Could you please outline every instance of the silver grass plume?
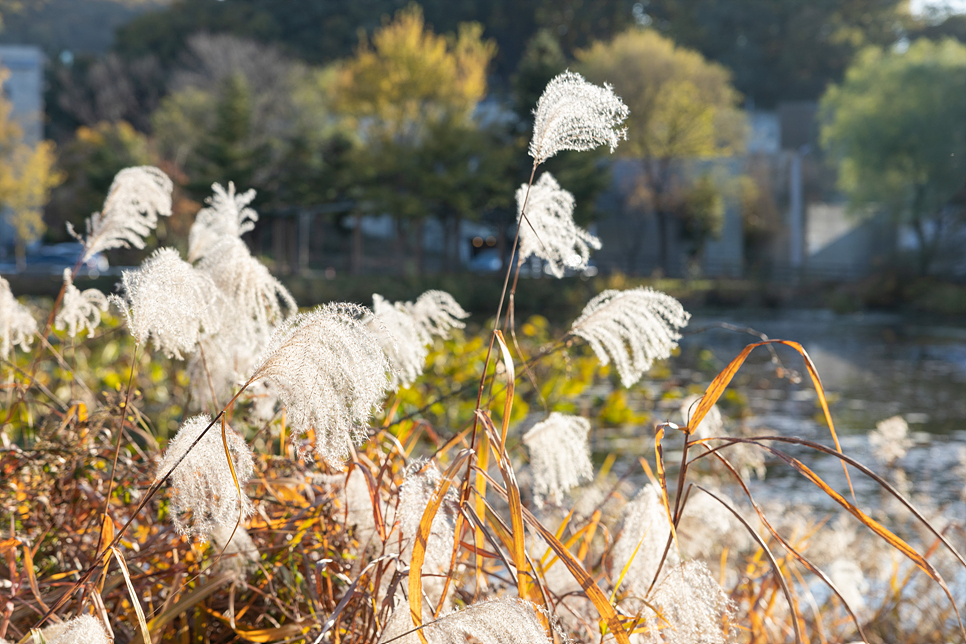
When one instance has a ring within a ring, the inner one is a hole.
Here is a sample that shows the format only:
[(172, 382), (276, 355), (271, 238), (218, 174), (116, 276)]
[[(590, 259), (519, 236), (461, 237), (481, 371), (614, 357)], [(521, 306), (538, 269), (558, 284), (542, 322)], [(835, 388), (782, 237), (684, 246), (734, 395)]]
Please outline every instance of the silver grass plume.
[(67, 329), (69, 337), (74, 338), (79, 332), (87, 330), (87, 336), (92, 336), (94, 331), (101, 321), (101, 313), (108, 309), (108, 299), (102, 292), (93, 288), (81, 291), (73, 284), (70, 269), (65, 269), (63, 275), (65, 288), (61, 306), (57, 313), (55, 320), (55, 329), (60, 330)]
[(224, 236), (238, 237), (254, 228), (254, 224), (258, 219), (257, 211), (247, 206), (255, 199), (256, 191), (252, 189), (240, 194), (236, 193), (233, 182), (229, 182), (227, 190), (218, 183), (212, 185), (213, 195), (205, 200), (209, 206), (200, 210), (189, 233), (189, 246), (188, 259), (193, 262), (205, 256), (211, 248), (212, 244)]
[[(547, 261), (554, 277), (563, 277), (565, 268), (579, 269), (587, 267), (591, 249), (599, 249), (601, 244), (597, 237), (576, 226), (573, 220), (575, 202), (572, 194), (561, 188), (550, 172), (544, 172), (536, 183), (528, 189), (527, 184), (523, 184), (516, 193), (519, 238), (519, 256), (521, 260), (534, 255)], [(525, 202), (526, 206), (526, 219), (522, 218)]]
[[(691, 561), (678, 565), (672, 566), (655, 591), (653, 602), (660, 611), (665, 621), (654, 617), (649, 620), (648, 642), (669, 644), (726, 644), (736, 641), (738, 630), (734, 624), (735, 608), (708, 568), (700, 561)], [(651, 609), (645, 607), (644, 612), (652, 613)]]
[(373, 294), (373, 317), (368, 323), (369, 328), (373, 332), (395, 369), (392, 384), (393, 388), (408, 387), (422, 374), (428, 351), (427, 347), (414, 318), (408, 310), (413, 306), (408, 303), (392, 303), (377, 294)]
[(869, 592), (870, 587), (860, 566), (853, 558), (838, 558), (831, 564), (828, 575), (852, 610), (860, 613), (866, 609), (865, 595)]
[(450, 330), (454, 328), (464, 328), (466, 324), (461, 321), (469, 316), (450, 294), (444, 291), (436, 290), (429, 290), (420, 295), (416, 302), (406, 307), (413, 318), (420, 338), (425, 345), (431, 343), (434, 335), (445, 339), (449, 337)]
[(261, 262), (252, 256), (245, 243), (238, 237), (225, 235), (213, 243), (204, 258), (198, 265), (198, 269), (209, 276), (218, 287), (237, 308), (236, 314), (255, 320), (259, 331), (267, 331), (280, 321), (294, 314), (298, 307), (291, 294), (269, 271)]
[(606, 145), (613, 151), (621, 139), (626, 139), (626, 128), (620, 127), (629, 114), (629, 110), (608, 84), (601, 87), (588, 82), (579, 74), (566, 70), (551, 80), (538, 101), (534, 114), (533, 135), (528, 152), (538, 165), (563, 150), (583, 151)]
[[(481, 644), (553, 644), (542, 624), (536, 608), (529, 602), (517, 598), (505, 597), (476, 603), (459, 610), (444, 615), (423, 627), (423, 633), (431, 644), (465, 644), (472, 641)], [(408, 605), (403, 603), (393, 612), (379, 641), (384, 643), (392, 640), (398, 644), (415, 644), (420, 641), (413, 627)], [(569, 644), (570, 640), (556, 628), (561, 644)]]
[(593, 479), (593, 466), (591, 462), (588, 438), (590, 423), (586, 418), (554, 412), (547, 419), (537, 424), (523, 436), (523, 441), (529, 449), (531, 466), (534, 477), (533, 491), (538, 504), (542, 505), (542, 500), (546, 498), (556, 505), (560, 505), (564, 493), (577, 486), (581, 481)]
[[(670, 523), (665, 509), (661, 501), (661, 492), (654, 484), (647, 484), (623, 510), (625, 517), (622, 529), (613, 549), (613, 562), (612, 575), (615, 580), (629, 560), (631, 561), (622, 585), (636, 595), (642, 597), (650, 585), (656, 573), (670, 535)], [(666, 575), (668, 568), (680, 560), (673, 543), (662, 569)]]
[[(123, 169), (115, 175), (101, 211), (92, 215), (86, 222), (87, 237), (83, 240), (85, 261), (96, 254), (105, 250), (122, 247), (134, 247), (142, 250), (145, 246), (144, 237), (157, 227), (158, 216), (171, 216), (173, 185), (169, 177), (159, 169), (150, 165)], [(68, 230), (74, 237), (79, 237), (68, 223)]]
[[(235, 521), (229, 525), (216, 524), (210, 534), (213, 543), (222, 556), (221, 567), (242, 574), (249, 568), (260, 561), (260, 554), (244, 526), (238, 525), (235, 529)], [(209, 433), (214, 432), (216, 428), (212, 428)]]
[(10, 290), (9, 283), (0, 276), (0, 357), (7, 359), (13, 346), (18, 346), (24, 351), (29, 351), (33, 336), (37, 331), (37, 323), (26, 307), (19, 303)]
[(623, 291), (606, 289), (590, 301), (572, 326), (571, 333), (586, 340), (602, 363), (606, 365), (613, 359), (624, 386), (629, 387), (636, 383), (655, 361), (667, 358), (675, 347), (680, 336), (678, 329), (685, 326), (690, 316), (676, 299), (646, 286)]
[(890, 466), (905, 456), (912, 445), (912, 440), (908, 438), (908, 425), (902, 416), (897, 415), (878, 422), (875, 429), (867, 436), (874, 455), (878, 460)]
[(239, 518), (239, 506), (243, 518), (253, 514), (254, 507), (243, 488), (254, 473), (254, 464), (251, 451), (245, 440), (228, 427), (226, 436), (238, 484), (242, 490), (240, 507), (239, 495), (226, 458), (220, 426), (212, 427), (192, 449), (192, 445), (212, 420), (208, 414), (188, 418), (170, 442), (158, 466), (156, 480), (161, 480), (184, 455), (184, 459), (171, 475), (171, 516), (179, 532), (186, 535), (194, 534), (206, 538), (218, 527), (233, 529)]
[(318, 457), (338, 468), (348, 458), (350, 446), (367, 438), (367, 429), (373, 408), (381, 402), (389, 386), (392, 368), (377, 340), (361, 320), (372, 313), (364, 307), (342, 303), (330, 303), (307, 313), (296, 315), (282, 322), (272, 336), (249, 382), (265, 379), (272, 383), (287, 411), (287, 417), (294, 434), (304, 434), (313, 428), (316, 439), (315, 450)]
[(136, 271), (124, 271), (122, 278), (123, 297), (111, 296), (110, 300), (123, 311), (130, 332), (138, 343), (143, 344), (150, 336), (156, 348), (170, 357), (182, 358), (182, 353), (191, 352), (197, 344), (202, 330), (215, 333), (220, 327), (221, 296), (212, 279), (181, 259), (177, 251), (171, 248), (156, 250)]
[(101, 621), (90, 614), (83, 614), (68, 620), (44, 628), (40, 632), (46, 644), (109, 644), (113, 641), (113, 637), (109, 637)]
[[(416, 461), (409, 466), (405, 479), (400, 487), (397, 517), (403, 543), (401, 558), (406, 563), (410, 562), (415, 538), (424, 512), (433, 494), (441, 479), (441, 475), (434, 462)], [(443, 576), (448, 572), (455, 531), (455, 520), (450, 508), (455, 506), (459, 501), (451, 489), (447, 494), (448, 501), (442, 505), (433, 520), (426, 546), (423, 568), (425, 574), (424, 583), (424, 590), (434, 604), (438, 602), (444, 586)]]

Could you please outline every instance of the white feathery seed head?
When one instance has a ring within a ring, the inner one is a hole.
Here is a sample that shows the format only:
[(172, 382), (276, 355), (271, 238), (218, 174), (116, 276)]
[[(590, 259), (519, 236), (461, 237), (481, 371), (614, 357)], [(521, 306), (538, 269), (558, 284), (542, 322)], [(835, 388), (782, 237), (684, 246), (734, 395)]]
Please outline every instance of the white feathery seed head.
[(555, 505), (560, 505), (564, 493), (577, 486), (582, 482), (593, 478), (593, 466), (591, 461), (588, 437), (591, 423), (583, 417), (553, 412), (547, 419), (537, 424), (524, 435), (522, 441), (528, 446), (534, 478), (533, 491), (538, 504), (542, 505), (543, 499), (548, 499)]
[[(158, 216), (171, 216), (173, 183), (163, 171), (153, 166), (128, 167), (117, 173), (110, 187), (101, 212), (93, 214), (86, 222), (87, 237), (84, 241), (84, 261), (101, 251), (122, 247), (145, 248), (144, 237), (157, 227)], [(75, 237), (79, 237), (68, 223), (68, 231)]]
[(651, 366), (654, 361), (667, 358), (675, 347), (680, 336), (678, 329), (685, 326), (690, 316), (676, 299), (646, 286), (627, 290), (605, 290), (590, 301), (572, 326), (571, 333), (586, 340), (602, 363), (606, 365), (613, 359), (624, 386), (629, 387), (636, 383)]
[(80, 291), (72, 282), (70, 269), (65, 269), (63, 274), (65, 289), (61, 306), (55, 318), (55, 329), (60, 330), (67, 329), (69, 337), (74, 338), (80, 332), (86, 330), (89, 337), (101, 322), (101, 313), (108, 309), (108, 299), (102, 292), (93, 288)]
[(626, 128), (621, 127), (630, 112), (608, 83), (601, 87), (588, 82), (579, 74), (566, 70), (551, 80), (538, 101), (534, 114), (534, 127), (529, 149), (530, 156), (539, 164), (563, 150), (583, 151), (606, 145), (613, 151), (621, 139), (626, 139)]
[(37, 331), (37, 323), (26, 307), (19, 303), (10, 290), (9, 283), (0, 276), (0, 357), (7, 359), (13, 346), (18, 346), (24, 351), (29, 351), (32, 342), (33, 336)]
[[(624, 509), (625, 518), (621, 532), (613, 548), (613, 575), (615, 580), (627, 562), (633, 560), (623, 581), (623, 586), (636, 595), (642, 597), (650, 585), (656, 573), (670, 535), (670, 523), (665, 509), (662, 503), (660, 490), (654, 484), (647, 484)], [(662, 576), (668, 569), (679, 561), (678, 554), (672, 543), (662, 570)]]
[[(529, 602), (516, 598), (505, 597), (479, 602), (449, 613), (428, 624), (422, 630), (429, 644), (465, 644), (472, 641), (481, 644), (553, 644), (542, 624), (536, 608)], [(404, 602), (393, 612), (379, 641), (384, 642), (394, 641), (399, 644), (416, 644), (420, 641), (413, 625), (408, 605)], [(557, 629), (561, 644), (570, 644), (570, 640)]]
[(304, 434), (313, 428), (316, 439), (315, 449), (317, 456), (337, 468), (348, 458), (351, 443), (365, 441), (373, 408), (380, 403), (389, 389), (392, 367), (377, 340), (362, 320), (371, 313), (367, 308), (346, 303), (331, 303), (292, 317), (280, 323), (269, 342), (259, 363), (249, 381), (266, 379), (272, 383), (287, 411), (287, 418), (294, 434)]
[(908, 436), (908, 424), (902, 416), (897, 415), (878, 422), (875, 429), (869, 433), (868, 439), (874, 455), (879, 460), (887, 465), (891, 465), (906, 455), (913, 442)]
[[(553, 276), (563, 277), (565, 268), (577, 269), (586, 268), (591, 249), (599, 249), (601, 244), (597, 237), (576, 226), (573, 220), (575, 202), (572, 194), (561, 188), (550, 172), (544, 172), (536, 183), (528, 189), (528, 184), (523, 184), (516, 193), (519, 236), (519, 257), (522, 261), (533, 254), (547, 261)], [(526, 202), (526, 214), (523, 218), (523, 209)]]
[(866, 608), (865, 596), (869, 591), (870, 587), (858, 563), (851, 558), (839, 558), (832, 562), (828, 573), (829, 577), (851, 609), (858, 614)]
[(189, 233), (189, 246), (188, 259), (193, 262), (204, 257), (211, 249), (212, 245), (224, 236), (240, 238), (244, 233), (253, 229), (258, 217), (257, 212), (248, 206), (256, 197), (256, 191), (252, 189), (240, 194), (236, 193), (233, 182), (229, 182), (227, 190), (218, 183), (212, 185), (213, 195), (205, 200), (209, 205), (199, 211)]
[(89, 614), (83, 614), (65, 621), (42, 628), (41, 633), (47, 644), (110, 644), (114, 638), (109, 638), (108, 634), (100, 620)]
[(407, 303), (406, 308), (414, 320), (420, 338), (423, 344), (430, 344), (434, 335), (445, 339), (449, 338), (450, 330), (454, 328), (465, 328), (465, 323), (461, 321), (470, 316), (448, 292), (437, 290), (429, 290), (420, 295), (416, 302), (411, 304)]
[[(406, 477), (400, 487), (397, 517), (403, 543), (401, 558), (408, 563), (411, 559), (413, 547), (423, 514), (442, 477), (434, 462), (414, 461), (407, 469)], [(424, 579), (424, 590), (434, 604), (438, 602), (445, 585), (443, 577), (448, 572), (455, 532), (455, 519), (448, 506), (455, 506), (459, 501), (452, 488), (447, 493), (446, 499), (434, 517), (426, 544), (423, 572), (427, 575)]]
[(297, 304), (289, 292), (269, 271), (265, 265), (252, 256), (245, 243), (238, 237), (224, 235), (211, 244), (203, 259), (197, 266), (199, 270), (209, 276), (215, 284), (236, 306), (238, 314), (254, 320), (260, 331), (269, 331), (275, 324), (297, 312)]
[(129, 330), (140, 345), (151, 337), (156, 348), (170, 357), (182, 359), (182, 353), (190, 353), (197, 345), (202, 330), (209, 333), (217, 332), (221, 326), (219, 315), (224, 309), (222, 296), (211, 278), (181, 259), (177, 251), (171, 247), (158, 250), (143, 262), (139, 269), (122, 273), (123, 297), (111, 296), (110, 300), (124, 313)]
[[(210, 534), (212, 541), (218, 552), (222, 554), (222, 567), (242, 574), (251, 566), (258, 563), (261, 555), (244, 526), (238, 525), (236, 530), (234, 521), (231, 525), (216, 524)], [(216, 429), (212, 428), (212, 433)]]
[(671, 567), (655, 591), (653, 602), (659, 609), (666, 622), (658, 618), (649, 621), (652, 626), (656, 625), (659, 636), (652, 629), (653, 641), (668, 644), (727, 644), (737, 641), (738, 630), (734, 621), (735, 607), (706, 565), (698, 561), (690, 561)]
[(186, 535), (196, 535), (206, 538), (218, 527), (227, 527), (229, 531), (234, 529), (240, 515), (244, 518), (254, 513), (254, 507), (243, 488), (254, 474), (254, 464), (251, 451), (246, 441), (227, 426), (225, 435), (241, 494), (241, 499), (226, 458), (220, 423), (210, 428), (195, 446), (190, 447), (212, 421), (208, 414), (188, 418), (170, 442), (158, 466), (156, 480), (161, 480), (184, 455), (184, 459), (170, 475), (171, 495), (171, 515), (179, 532)]
[(394, 389), (401, 387), (409, 387), (422, 374), (428, 353), (426, 344), (411, 313), (412, 304), (398, 302), (394, 304), (377, 294), (373, 294), (373, 318), (368, 321), (368, 326), (376, 337), (395, 369), (392, 385)]

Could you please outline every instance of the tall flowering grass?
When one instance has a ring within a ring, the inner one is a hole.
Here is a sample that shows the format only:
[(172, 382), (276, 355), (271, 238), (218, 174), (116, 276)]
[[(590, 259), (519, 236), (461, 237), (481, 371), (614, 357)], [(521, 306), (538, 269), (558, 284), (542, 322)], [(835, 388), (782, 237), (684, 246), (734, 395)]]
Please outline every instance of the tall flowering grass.
[[(661, 390), (661, 372), (651, 367), (669, 358), (690, 316), (674, 298), (649, 289), (603, 290), (568, 327), (534, 318), (517, 325), (512, 304), (520, 264), (508, 267), (495, 319), (465, 331), (467, 315), (454, 295), (432, 290), (409, 302), (331, 303), (300, 314), (290, 293), (251, 255), (240, 236), (257, 220), (250, 192), (218, 186), (192, 229), (188, 260), (165, 248), (125, 275), (113, 311), (96, 294), (78, 290), (68, 275), (43, 327), (0, 281), (0, 335), (7, 386), (0, 440), (0, 505), (9, 517), (0, 540), (0, 639), (71, 644), (113, 642), (390, 642), (507, 644), (541, 642), (693, 643), (812, 641), (929, 642), (966, 637), (958, 615), (966, 594), (963, 520), (927, 502), (912, 505), (901, 492), (905, 423), (885, 420), (871, 438), (888, 474), (881, 475), (842, 452), (826, 405), (829, 439), (822, 444), (777, 434), (754, 437), (734, 428), (717, 403), (753, 348), (751, 344), (696, 397), (667, 384), (679, 402), (681, 425), (666, 419), (632, 425), (642, 447), (633, 471), (614, 471), (614, 458), (592, 459), (591, 440), (627, 397)], [(626, 109), (612, 91), (567, 73), (553, 80), (537, 106), (531, 154), (536, 165), (560, 150), (618, 145)], [(518, 230), (521, 249), (558, 267), (584, 262), (598, 242), (572, 223), (572, 198), (546, 175), (520, 189)], [(89, 254), (123, 242), (136, 247), (170, 205), (170, 182), (153, 168), (119, 174), (85, 241)], [(765, 464), (798, 473), (842, 510), (836, 519), (795, 501), (759, 503), (748, 479), (769, 477)], [(805, 449), (841, 460), (851, 480), (863, 477), (881, 487), (890, 516), (858, 505), (850, 489), (837, 490), (797, 458)], [(825, 394), (804, 349), (793, 341), (778, 341), (801, 353), (823, 406)]]

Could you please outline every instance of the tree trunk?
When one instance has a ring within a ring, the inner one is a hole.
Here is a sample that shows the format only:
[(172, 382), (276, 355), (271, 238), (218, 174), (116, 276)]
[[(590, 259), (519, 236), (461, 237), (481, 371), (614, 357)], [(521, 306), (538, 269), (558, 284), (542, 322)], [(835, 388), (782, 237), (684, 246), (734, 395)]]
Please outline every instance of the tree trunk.
[(424, 218), (419, 218), (415, 227), (415, 250), (417, 275), (422, 276), (424, 273), (424, 263), (423, 240)]
[(912, 216), (913, 226), (919, 245), (919, 268), (920, 274), (924, 276), (928, 274), (931, 263), (932, 250), (926, 235), (925, 226), (921, 212), (921, 204), (923, 200), (925, 188), (917, 185), (912, 208)]
[(350, 260), (350, 272), (355, 275), (361, 274), (362, 270), (362, 232), (361, 228), (362, 218), (362, 214), (357, 214), (353, 216), (355, 220), (352, 235)]
[(395, 263), (397, 267), (397, 271), (399, 275), (403, 275), (405, 271), (406, 258), (405, 251), (406, 242), (405, 237), (405, 228), (403, 220), (401, 216), (397, 215), (395, 219), (396, 227), (396, 236), (394, 252), (395, 252)]
[(17, 272), (22, 272), (26, 270), (25, 249), (24, 241), (18, 238), (15, 244), (15, 250), (16, 266)]
[(655, 214), (657, 220), (658, 232), (658, 240), (659, 246), (658, 250), (659, 266), (665, 277), (669, 276), (670, 272), (669, 268), (668, 235), (668, 221), (670, 214), (659, 209)]

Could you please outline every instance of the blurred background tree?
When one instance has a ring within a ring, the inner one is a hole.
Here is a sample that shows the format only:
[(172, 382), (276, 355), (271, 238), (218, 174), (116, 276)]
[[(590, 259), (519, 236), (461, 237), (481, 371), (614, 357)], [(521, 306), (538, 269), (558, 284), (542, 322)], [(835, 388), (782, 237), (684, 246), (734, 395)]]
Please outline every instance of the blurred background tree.
[[(55, 167), (54, 144), (47, 140), (31, 145), (25, 142), (22, 129), (12, 117), (13, 107), (5, 96), (0, 96), (0, 204), (4, 219), (13, 229), (15, 236), (15, 254), (18, 270), (25, 268), (25, 254), (27, 245), (39, 239), (46, 229), (43, 217), (43, 208), (49, 198), (51, 190), (62, 180), (62, 175)], [(0, 68), (0, 84), (7, 78), (7, 71)]]
[(936, 43), (923, 39), (912, 43), (906, 51), (873, 49), (864, 50), (849, 69), (843, 84), (831, 88), (821, 102), (824, 119), (821, 134), (823, 144), (838, 165), (840, 187), (849, 197), (852, 208), (858, 211), (871, 206), (884, 208), (897, 219), (910, 224), (918, 240), (920, 272), (926, 274), (953, 222), (966, 220), (966, 46), (950, 39)]
[[(632, 30), (619, 35), (608, 43), (596, 43), (591, 48), (578, 52), (579, 68), (593, 83), (610, 82), (631, 110), (627, 121), (628, 141), (619, 148), (619, 154), (640, 159), (643, 165), (635, 190), (637, 210), (643, 215), (652, 213), (657, 217), (661, 266), (667, 274), (669, 267), (668, 247), (671, 241), (673, 219), (691, 225), (686, 195), (692, 190), (681, 161), (727, 155), (742, 150), (744, 135), (744, 122), (736, 105), (739, 95), (731, 84), (730, 73), (724, 67), (706, 60), (697, 52), (681, 47), (652, 30)], [(635, 231), (629, 231), (628, 244), (639, 247), (644, 228), (639, 221)]]

